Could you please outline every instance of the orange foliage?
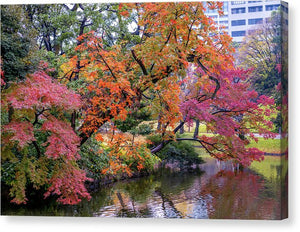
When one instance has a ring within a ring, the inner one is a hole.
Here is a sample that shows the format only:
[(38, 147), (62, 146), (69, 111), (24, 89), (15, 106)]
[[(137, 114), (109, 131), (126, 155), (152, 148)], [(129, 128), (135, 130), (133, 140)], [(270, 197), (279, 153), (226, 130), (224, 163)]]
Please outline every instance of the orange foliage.
[[(134, 13), (138, 22), (140, 39), (139, 43), (129, 46), (125, 40), (110, 47), (106, 47), (102, 39), (94, 30), (77, 38), (80, 43), (75, 49), (77, 54), (70, 59), (67, 66), (79, 72), (79, 78), (83, 78), (89, 84), (85, 93), (86, 104), (83, 114), (84, 120), (81, 129), (82, 144), (105, 123), (110, 120), (125, 120), (127, 116), (132, 110), (140, 108), (142, 99), (146, 101), (154, 116), (160, 116), (159, 121), (162, 125), (160, 132), (166, 137), (172, 136), (172, 132), (167, 132), (167, 128), (174, 128), (182, 118), (182, 114), (179, 108), (180, 100), (180, 82), (186, 75), (186, 71), (190, 63), (195, 63), (199, 60), (214, 73), (218, 74), (221, 70), (231, 67), (233, 58), (231, 54), (234, 49), (230, 44), (231, 40), (229, 35), (218, 33), (217, 29), (212, 20), (204, 14), (205, 8), (202, 2), (170, 2), (166, 3), (119, 4), (119, 10), (121, 17), (125, 18)], [(128, 137), (118, 134), (108, 143), (111, 148), (111, 166), (102, 172), (116, 171), (123, 170), (129, 172), (127, 168), (121, 165), (120, 156), (120, 148), (129, 156), (135, 156), (133, 150), (137, 151), (140, 145), (132, 143), (127, 150)], [(211, 2), (209, 8), (220, 8), (221, 4)], [(144, 165), (137, 165), (140, 170)], [(77, 70), (78, 61), (81, 68)], [(100, 135), (95, 138), (101, 140)]]
[[(129, 176), (132, 176), (135, 167), (132, 167), (133, 164), (135, 164), (138, 171), (144, 168), (144, 163), (146, 160), (145, 158), (149, 158), (150, 152), (145, 145), (145, 141), (135, 141), (130, 134), (126, 133), (116, 132), (113, 127), (113, 132), (108, 134), (104, 138), (104, 142), (110, 152), (108, 153), (109, 159), (109, 166), (102, 170), (102, 174), (112, 174), (125, 173)], [(149, 152), (149, 155), (146, 154), (144, 158), (141, 153), (141, 152), (145, 153)]]

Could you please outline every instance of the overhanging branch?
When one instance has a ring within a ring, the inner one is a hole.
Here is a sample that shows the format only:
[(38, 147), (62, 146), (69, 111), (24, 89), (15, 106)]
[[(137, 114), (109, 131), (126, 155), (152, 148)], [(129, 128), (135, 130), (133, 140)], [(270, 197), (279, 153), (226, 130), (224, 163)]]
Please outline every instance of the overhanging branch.
[(138, 63), (142, 70), (144, 75), (148, 75), (148, 73), (144, 65), (144, 64), (141, 59), (138, 59), (136, 55), (134, 50), (131, 50), (132, 55), (136, 62)]

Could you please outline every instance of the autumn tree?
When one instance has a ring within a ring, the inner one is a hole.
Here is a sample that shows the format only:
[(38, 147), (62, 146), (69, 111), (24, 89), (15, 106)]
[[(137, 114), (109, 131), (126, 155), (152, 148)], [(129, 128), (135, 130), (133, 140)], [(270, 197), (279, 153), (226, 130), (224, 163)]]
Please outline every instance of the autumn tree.
[[(135, 38), (133, 37), (128, 37), (128, 25), (131, 21), (131, 19), (125, 20), (121, 20), (120, 14), (117, 10), (119, 4), (83, 4), (77, 3), (75, 4), (58, 4), (52, 5), (48, 4), (42, 5), (24, 5), (23, 8), (29, 21), (30, 21), (32, 26), (37, 32), (36, 40), (39, 45), (39, 49), (43, 52), (44, 59), (48, 61), (50, 66), (56, 69), (66, 60), (60, 56), (64, 54), (68, 57), (73, 55), (74, 47), (80, 44), (76, 37), (93, 30), (100, 34), (107, 46), (110, 46), (116, 42), (124, 38)], [(78, 69), (82, 66), (78, 60), (77, 65)], [(77, 80), (78, 76), (75, 72), (74, 78)]]
[[(239, 69), (229, 69), (218, 74), (208, 74), (204, 71), (208, 71), (205, 67), (201, 65), (195, 70), (193, 75), (185, 79), (186, 85), (190, 86), (189, 91), (181, 94), (182, 99), (181, 110), (186, 119), (187, 123), (191, 123), (194, 119), (206, 125), (207, 131), (215, 134), (211, 138), (205, 135), (199, 136), (196, 139), (210, 155), (220, 160), (232, 160), (247, 167), (253, 160), (259, 160), (263, 159), (263, 153), (257, 149), (253, 148), (246, 148), (251, 140), (258, 141), (255, 137), (254, 132), (261, 134), (266, 138), (274, 137), (271, 131), (273, 123), (266, 119), (266, 116), (270, 116), (275, 110), (273, 99), (263, 95), (259, 97), (257, 92), (250, 89), (250, 85), (247, 80), (250, 71)], [(218, 90), (216, 93), (216, 88), (208, 82), (203, 82), (203, 79), (209, 78), (210, 75), (218, 80)], [(196, 140), (194, 139), (179, 139), (176, 140)], [(214, 98), (208, 98), (211, 94)]]
[(82, 106), (80, 96), (69, 90), (64, 86), (54, 81), (43, 71), (38, 71), (21, 82), (12, 86), (3, 93), (2, 98), (2, 111), (8, 111), (8, 106), (14, 110), (7, 120), (2, 120), (1, 157), (2, 180), (6, 185), (10, 186), (10, 196), (13, 202), (18, 204), (27, 202), (27, 197), (26, 190), (30, 185), (35, 189), (45, 189), (45, 198), (53, 194), (58, 196), (58, 202), (65, 204), (75, 204), (81, 201), (81, 198), (91, 198), (83, 184), (87, 179), (84, 171), (79, 168), (76, 162), (81, 156), (78, 154), (80, 139), (73, 130), (70, 124), (66, 119), (65, 114), (78, 109)]
[[(164, 140), (150, 152), (155, 153), (162, 149), (167, 143), (175, 138), (174, 134), (186, 123), (192, 118), (198, 119), (207, 123), (211, 132), (216, 133), (217, 137), (200, 139), (202, 146), (213, 156), (219, 159), (232, 159), (245, 165), (249, 165), (252, 160), (261, 160), (262, 153), (257, 150), (244, 148), (250, 142), (244, 138), (251, 128), (258, 128), (260, 133), (271, 136), (268, 132), (271, 124), (260, 116), (265, 112), (270, 113), (271, 109), (261, 109), (258, 104), (272, 104), (272, 100), (263, 95), (258, 101), (256, 91), (249, 91), (250, 86), (244, 81), (248, 71), (236, 70), (233, 64), (231, 40), (227, 34), (218, 33), (213, 21), (204, 14), (205, 9), (202, 3), (148, 3), (144, 4), (121, 4), (119, 10), (124, 18), (135, 15), (139, 30), (140, 39), (138, 44), (128, 47), (126, 40), (111, 47), (105, 47), (103, 40), (97, 33), (92, 31), (78, 38), (82, 43), (75, 49), (79, 52), (66, 65), (70, 71), (65, 70), (70, 73), (75, 70), (80, 72), (80, 77), (88, 82), (87, 92), (88, 104), (83, 123), (80, 127), (82, 144), (98, 130), (104, 123), (115, 119), (124, 120), (133, 109), (140, 108), (142, 101), (147, 102), (147, 107), (151, 108), (152, 116), (159, 119), (159, 132)], [(199, 78), (195, 80), (194, 87), (187, 90), (188, 94), (182, 99), (180, 86), (186, 76), (186, 70), (191, 64), (196, 67)], [(209, 8), (216, 8), (221, 7), (221, 3), (208, 3)], [(79, 71), (75, 66), (78, 59), (83, 66)]]

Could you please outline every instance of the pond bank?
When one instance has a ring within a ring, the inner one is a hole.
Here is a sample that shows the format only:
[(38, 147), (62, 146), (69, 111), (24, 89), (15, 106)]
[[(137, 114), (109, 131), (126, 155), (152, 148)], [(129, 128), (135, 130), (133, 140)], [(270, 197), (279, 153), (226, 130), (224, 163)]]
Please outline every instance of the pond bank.
[(174, 162), (168, 161), (162, 161), (156, 165), (152, 171), (136, 172), (132, 173), (132, 177), (125, 174), (121, 174), (120, 176), (106, 176), (103, 178), (99, 179), (95, 179), (94, 181), (86, 183), (86, 186), (89, 191), (96, 191), (101, 187), (108, 186), (116, 182), (120, 181), (124, 181), (128, 180), (141, 178), (146, 177), (150, 175), (152, 175), (158, 172), (162, 169), (167, 169), (171, 172), (175, 173), (182, 172), (196, 172), (201, 168), (201, 164), (183, 165), (179, 162), (173, 161)]
[(264, 169), (268, 168), (271, 178), (266, 178), (264, 172), (260, 173), (246, 168), (242, 171), (232, 171), (232, 167), (229, 162), (219, 162), (206, 156), (205, 163), (201, 164), (201, 172), (171, 172), (170, 169), (163, 169), (144, 177), (127, 179), (104, 186), (91, 193), (92, 197), (91, 201), (83, 200), (79, 205), (69, 206), (65, 206), (59, 205), (54, 202), (50, 204), (41, 204), (34, 207), (4, 205), (2, 209), (2, 215), (68, 216), (95, 217), (117, 217), (170, 218), (233, 219), (280, 219), (283, 205), (281, 199), (281, 188), (285, 186), (281, 184), (282, 171), (280, 171), (281, 163), (278, 161), (279, 157), (268, 158), (267, 162), (263, 161)]
[[(177, 172), (192, 172), (202, 168), (201, 167), (202, 164), (198, 164), (188, 165), (183, 167), (177, 162), (169, 162), (161, 161), (155, 168), (155, 169), (151, 171), (141, 172), (137, 172), (133, 173), (130, 177), (126, 175), (116, 176), (107, 176), (101, 179), (97, 179), (92, 182), (88, 182), (86, 186), (88, 190), (93, 192), (98, 190), (101, 187), (108, 186), (119, 181), (124, 181), (128, 180), (141, 178), (146, 177), (150, 175), (155, 174), (159, 169), (164, 168), (168, 169), (172, 172), (176, 173)], [(265, 152), (264, 154), (265, 156), (276, 157), (282, 157), (286, 155), (285, 153), (271, 153)], [(206, 157), (204, 163), (208, 160), (207, 159)], [(200, 148), (200, 146), (196, 146), (194, 147)], [(214, 159), (210, 157), (209, 157), (208, 159)], [(218, 161), (215, 162), (219, 165)]]

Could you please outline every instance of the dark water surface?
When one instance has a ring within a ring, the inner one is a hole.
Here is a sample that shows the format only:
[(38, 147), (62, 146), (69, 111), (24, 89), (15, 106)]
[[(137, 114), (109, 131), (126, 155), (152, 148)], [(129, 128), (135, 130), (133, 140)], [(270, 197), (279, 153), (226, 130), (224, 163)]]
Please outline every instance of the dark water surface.
[(33, 207), (17, 207), (6, 204), (2, 204), (2, 215), (11, 215), (60, 216), (117, 217), (143, 217), (166, 218), (199, 218), (206, 219), (210, 218), (219, 219), (281, 219), (281, 213), (286, 211), (287, 204), (281, 204), (281, 199), (286, 197), (285, 191), (287, 188), (287, 174), (283, 172), (281, 163), (277, 159), (282, 159), (276, 156), (275, 161), (268, 162), (264, 164), (263, 171), (259, 172), (254, 168), (241, 171), (234, 171), (233, 166), (229, 163), (221, 163), (209, 158), (205, 159), (206, 163), (201, 165), (201, 171), (192, 173), (173, 173), (167, 170), (162, 170), (155, 174), (150, 176), (118, 182), (107, 187), (103, 187), (98, 191), (92, 194), (92, 199), (89, 201), (84, 201), (78, 205), (74, 206), (61, 206), (54, 204), (41, 205)]

